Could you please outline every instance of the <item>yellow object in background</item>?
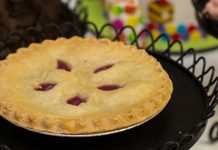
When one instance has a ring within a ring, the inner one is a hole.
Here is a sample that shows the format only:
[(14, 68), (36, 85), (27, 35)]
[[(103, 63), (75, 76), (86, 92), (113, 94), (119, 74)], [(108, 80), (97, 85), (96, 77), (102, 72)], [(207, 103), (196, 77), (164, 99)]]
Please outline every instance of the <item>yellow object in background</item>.
[(153, 38), (157, 38), (160, 34), (161, 33), (157, 30), (152, 30), (151, 32), (153, 36)]
[(173, 12), (174, 10), (172, 4), (165, 0), (156, 0), (158, 1), (153, 1), (148, 4), (148, 18), (149, 18), (151, 22), (160, 23), (165, 23), (169, 22), (173, 20)]
[(126, 21), (126, 25), (129, 25), (135, 28), (138, 24), (139, 20), (136, 16), (132, 15), (133, 16), (129, 16)]
[(196, 31), (191, 32), (190, 35), (191, 40), (196, 41), (200, 40), (201, 38), (201, 33), (200, 32), (196, 30)]
[(174, 24), (172, 23), (170, 23), (166, 25), (166, 30), (169, 34), (173, 34), (177, 33), (177, 26)]

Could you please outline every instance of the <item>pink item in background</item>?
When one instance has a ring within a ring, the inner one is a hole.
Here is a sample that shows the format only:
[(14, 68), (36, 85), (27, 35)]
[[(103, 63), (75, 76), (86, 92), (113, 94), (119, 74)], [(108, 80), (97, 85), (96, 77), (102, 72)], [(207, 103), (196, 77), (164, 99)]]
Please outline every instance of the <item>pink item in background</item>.
[(213, 19), (218, 20), (218, 0), (210, 0), (206, 5), (204, 9), (204, 13), (209, 13)]

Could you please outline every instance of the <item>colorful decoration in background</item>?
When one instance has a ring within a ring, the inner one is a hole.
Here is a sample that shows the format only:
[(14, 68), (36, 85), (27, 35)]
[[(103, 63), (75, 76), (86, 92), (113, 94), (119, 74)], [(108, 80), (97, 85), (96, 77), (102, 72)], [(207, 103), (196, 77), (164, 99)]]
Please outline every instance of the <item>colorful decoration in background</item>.
[(162, 23), (164, 23), (169, 22), (173, 20), (173, 13), (174, 9), (173, 5), (169, 2), (167, 1), (169, 0), (156, 0), (158, 1), (153, 1), (148, 4), (148, 18), (149, 18), (151, 22)]
[(202, 28), (193, 24), (186, 25), (184, 24), (179, 24), (178, 26), (172, 23), (164, 24), (149, 23), (148, 22), (147, 27), (153, 34), (154, 38), (155, 38), (161, 34), (162, 33), (166, 34), (170, 40), (181, 40), (185, 42), (188, 41), (198, 41), (207, 37), (208, 36)]
[[(181, 40), (183, 44), (184, 49), (193, 48), (200, 51), (209, 49), (218, 48), (218, 40), (207, 34), (198, 24), (196, 20), (193, 7), (190, 0), (179, 1), (177, 0), (102, 0), (81, 0), (82, 2), (89, 3), (88, 7), (89, 13), (89, 19), (94, 22), (100, 27), (104, 21), (104, 23), (111, 22), (119, 31), (124, 25), (129, 25), (136, 29), (138, 34), (142, 29), (147, 28), (150, 30), (155, 39), (157, 37), (161, 34), (165, 33), (171, 41), (176, 40)], [(130, 42), (134, 40), (134, 36), (130, 30), (130, 32), (126, 31), (125, 33), (120, 36), (120, 40), (126, 42)], [(163, 38), (157, 42), (155, 48), (161, 51), (165, 50), (164, 45), (166, 45), (166, 40), (167, 39)], [(140, 45), (151, 43), (149, 35), (144, 34), (140, 39)], [(179, 46), (177, 47), (173, 47), (174, 52), (178, 52), (180, 48)], [(110, 31), (104, 35), (111, 38), (112, 34)]]
[(148, 4), (148, 16), (150, 23), (147, 24), (147, 28), (152, 32), (155, 38), (159, 35), (159, 34), (164, 33), (167, 35), (170, 40), (174, 40), (191, 41), (197, 41), (201, 39), (206, 37), (206, 35), (202, 28), (194, 24), (189, 24), (187, 25), (183, 23), (181, 23), (177, 25), (174, 22), (173, 24), (174, 12), (174, 8), (172, 4), (167, 0), (155, 0), (157, 1), (153, 1)]
[[(104, 0), (104, 3), (106, 3), (107, 8), (106, 8), (110, 22), (119, 30), (120, 29), (124, 26), (128, 25), (133, 27), (136, 31), (140, 32), (144, 27), (145, 22), (142, 9), (140, 3), (141, 5), (140, 0)], [(133, 41), (134, 37), (134, 36), (127, 31), (122, 36), (121, 34), (120, 40), (125, 42), (129, 42)]]
[[(218, 40), (209, 35), (200, 27), (196, 21), (194, 13), (194, 10), (191, 4), (188, 0), (184, 0), (182, 4), (183, 8), (181, 10), (181, 3), (180, 3), (176, 0), (151, 0), (146, 4), (148, 6), (146, 10), (145, 8), (144, 14), (147, 14), (146, 27), (147, 28), (151, 31), (154, 37), (155, 38), (161, 34), (163, 33), (167, 35), (168, 38), (172, 41), (178, 40), (182, 41), (183, 45), (185, 49), (191, 48), (195, 48), (197, 50), (203, 50), (212, 49), (218, 47)], [(164, 46), (167, 42), (166, 38), (161, 38), (161, 40), (157, 43), (155, 48), (161, 51), (165, 50)], [(178, 45), (177, 47), (173, 47), (174, 52), (178, 52), (180, 48)], [(185, 7), (185, 12), (184, 10)]]
[[(155, 39), (158, 35), (159, 35), (163, 33), (167, 35), (168, 38), (172, 41), (179, 40), (183, 42), (183, 45), (185, 49), (191, 48), (195, 48), (197, 50), (203, 50), (218, 47), (218, 40), (205, 33), (205, 32), (195, 21), (195, 16), (191, 17), (190, 16), (194, 15), (194, 8), (192, 8), (191, 3), (187, 2), (187, 0), (185, 0), (180, 3), (183, 3), (183, 8), (185, 5), (185, 9), (179, 9), (182, 7), (177, 5), (181, 4), (176, 0), (154, 0), (149, 2), (148, 3), (148, 7), (146, 11), (147, 11), (147, 15), (148, 19), (146, 27), (151, 31)], [(165, 38), (161, 38), (163, 39), (156, 44), (156, 49), (162, 51), (164, 50), (163, 45), (167, 42)], [(179, 46), (172, 49), (176, 52), (180, 49)], [(191, 11), (187, 14), (186, 11)], [(189, 16), (186, 15), (188, 14)]]

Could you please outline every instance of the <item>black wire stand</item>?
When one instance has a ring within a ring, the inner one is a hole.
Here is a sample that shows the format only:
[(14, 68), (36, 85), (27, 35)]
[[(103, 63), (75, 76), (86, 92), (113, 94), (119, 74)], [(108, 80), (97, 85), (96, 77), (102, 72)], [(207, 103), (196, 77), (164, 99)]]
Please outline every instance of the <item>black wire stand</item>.
[[(205, 57), (197, 57), (195, 52), (192, 48), (184, 52), (182, 43), (179, 41), (170, 42), (166, 35), (161, 35), (155, 39), (153, 37), (149, 30), (145, 29), (137, 34), (133, 28), (129, 26), (127, 26), (118, 31), (110, 24), (105, 24), (101, 29), (97, 29), (96, 25), (91, 22), (83, 22), (87, 30), (86, 34), (82, 34), (82, 32), (78, 32), (77, 28), (71, 23), (67, 23), (63, 26), (52, 24), (47, 25), (42, 31), (37, 31), (33, 26), (22, 32), (11, 32), (6, 39), (0, 41), (1, 52), (0, 55), (0, 59), (5, 59), (8, 54), (15, 53), (17, 48), (28, 46), (30, 43), (35, 42), (39, 43), (45, 39), (55, 39), (59, 37), (84, 36), (94, 36), (101, 39), (105, 30), (112, 29), (112, 36), (111, 40), (119, 40), (121, 34), (127, 30), (131, 31), (135, 37), (131, 42), (125, 44), (133, 44), (140, 48), (144, 48), (146, 50), (157, 59), (158, 59), (170, 76), (174, 84), (174, 91), (170, 102), (164, 110), (156, 117), (150, 121), (140, 126), (130, 130), (116, 134), (99, 137), (83, 138), (64, 138), (48, 136), (35, 133), (22, 129), (11, 124), (0, 117), (0, 150), (27, 150), (50, 149), (61, 149), (65, 150), (72, 149), (90, 150), (88, 149), (99, 150), (124, 150), (151, 150), (155, 149), (162, 150), (184, 150), (188, 149), (194, 145), (203, 133), (207, 123), (207, 120), (215, 114), (214, 109), (218, 102), (218, 77), (215, 77), (215, 69), (213, 66), (207, 67)], [(167, 40), (167, 46), (164, 52), (158, 53), (155, 50), (155, 43), (163, 37)], [(179, 57), (173, 60), (171, 52), (171, 48), (177, 43), (181, 48)], [(139, 39), (144, 34), (148, 34), (152, 42), (145, 47), (140, 44)], [(187, 55), (193, 57), (193, 63), (188, 65), (186, 63), (186, 59)], [(201, 68), (201, 72), (196, 72), (197, 68)], [(68, 30), (63, 32), (66, 26)]]
[(211, 142), (217, 142), (218, 140), (218, 122), (215, 122), (212, 126), (209, 132), (209, 137)]

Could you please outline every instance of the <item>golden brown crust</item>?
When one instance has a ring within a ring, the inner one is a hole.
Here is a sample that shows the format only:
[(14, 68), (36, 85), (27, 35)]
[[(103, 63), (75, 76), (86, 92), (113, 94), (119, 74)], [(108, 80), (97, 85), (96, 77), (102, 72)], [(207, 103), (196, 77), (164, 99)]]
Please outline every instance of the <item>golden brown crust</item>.
[[(98, 40), (94, 38), (88, 38), (84, 39), (76, 37), (69, 39), (60, 38), (54, 41), (46, 40), (40, 44), (32, 44), (27, 48), (22, 48), (18, 49), (17, 53), (9, 55), (7, 59), (0, 62), (0, 115), (6, 119), (22, 127), (32, 129), (36, 131), (66, 134), (77, 134), (98, 133), (118, 129), (139, 123), (152, 117), (158, 113), (165, 107), (169, 100), (173, 89), (171, 80), (156, 59), (150, 56), (143, 50), (138, 50), (135, 46), (125, 45), (120, 42), (112, 42), (106, 39)], [(75, 67), (75, 72), (89, 74), (80, 68), (76, 68), (83, 61), (89, 61), (87, 68), (91, 69), (105, 63), (106, 64), (111, 62), (119, 64), (112, 69), (106, 73), (102, 72), (94, 76), (90, 75), (80, 75), (73, 79), (68, 75), (58, 75), (50, 68), (59, 57), (64, 60), (69, 60)], [(51, 81), (57, 80), (58, 84), (60, 83), (60, 87), (56, 88), (47, 95), (50, 99), (54, 98), (54, 103), (49, 100), (45, 99), (44, 93), (38, 93), (29, 87), (29, 84), (36, 84), (45, 79)], [(59, 100), (68, 98), (77, 92), (75, 88), (82, 90), (83, 95), (91, 97), (88, 102), (78, 106), (69, 106)], [(119, 91), (112, 91), (106, 92), (98, 91), (88, 88), (88, 82), (95, 86), (106, 82), (110, 84), (110, 81), (118, 82), (120, 84), (127, 86)], [(74, 84), (80, 76), (86, 79), (83, 85), (69, 85), (62, 80), (65, 79)], [(58, 92), (62, 93), (65, 88), (61, 89), (61, 84), (66, 84), (66, 87), (72, 88), (72, 92), (64, 92), (64, 94), (53, 96)], [(42, 104), (44, 99), (49, 105)], [(131, 97), (136, 97), (136, 100), (132, 100)], [(50, 72), (45, 71), (47, 67)], [(92, 108), (95, 106), (101, 109)], [(44, 77), (38, 78), (39, 75)], [(110, 75), (114, 75), (113, 79)], [(60, 99), (57, 98), (59, 95)]]

